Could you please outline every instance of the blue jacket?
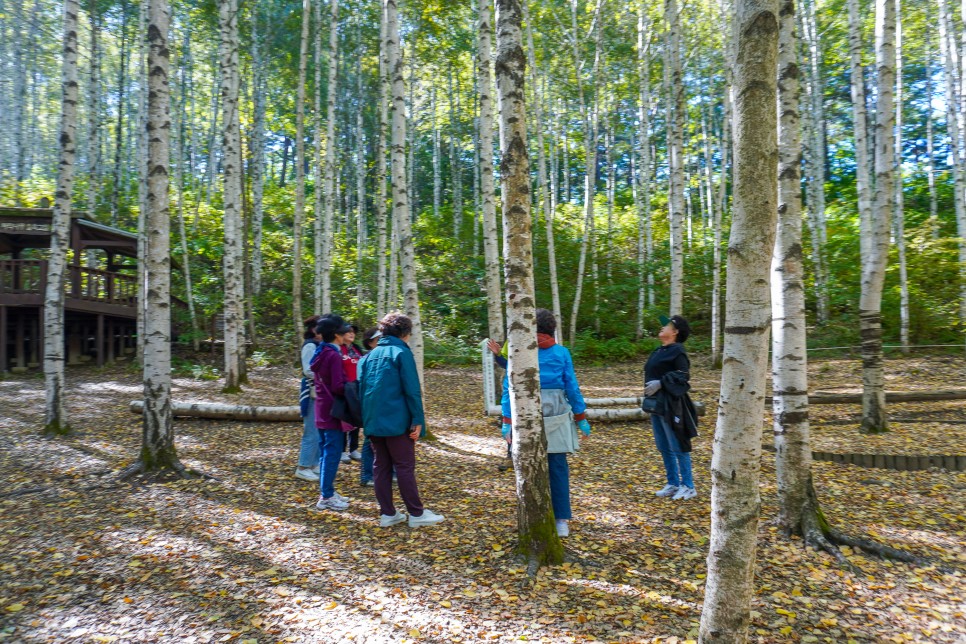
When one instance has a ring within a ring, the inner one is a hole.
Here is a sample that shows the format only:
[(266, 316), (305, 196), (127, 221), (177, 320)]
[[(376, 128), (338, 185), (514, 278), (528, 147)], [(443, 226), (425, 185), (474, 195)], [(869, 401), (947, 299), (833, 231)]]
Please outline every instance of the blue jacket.
[[(585, 418), (586, 404), (583, 399), (575, 373), (571, 355), (568, 349), (558, 344), (554, 344), (546, 348), (538, 348), (538, 358), (541, 389), (563, 389), (573, 411), (575, 420), (579, 421)], [(510, 423), (510, 402), (508, 380), (508, 376), (504, 376), (501, 404), (504, 423)]]
[(387, 437), (406, 435), (413, 425), (422, 425), (422, 436), (426, 430), (421, 390), (416, 364), (411, 350), (402, 340), (393, 336), (382, 336), (375, 348), (361, 359), (358, 364), (359, 393), (362, 406), (364, 433), (368, 436)]

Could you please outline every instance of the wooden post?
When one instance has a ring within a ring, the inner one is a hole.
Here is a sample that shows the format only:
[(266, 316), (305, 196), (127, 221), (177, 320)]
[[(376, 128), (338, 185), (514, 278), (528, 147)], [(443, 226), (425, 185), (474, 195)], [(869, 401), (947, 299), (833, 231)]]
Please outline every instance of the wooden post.
[(27, 366), (32, 367), (36, 367), (42, 364), (44, 355), (43, 336), (44, 320), (43, 309), (40, 309), (39, 317), (34, 321), (30, 334), (31, 344)]
[(17, 315), (15, 334), (15, 361), (17, 370), (24, 370), (26, 366), (24, 347), (25, 339), (25, 321), (23, 315)]
[(0, 306), (0, 376), (7, 373), (7, 363), (8, 359), (7, 352), (7, 307), (4, 306)]
[(96, 342), (95, 347), (97, 355), (97, 366), (101, 367), (105, 365), (104, 354), (105, 344), (104, 340), (105, 322), (103, 314), (98, 314), (96, 328)]
[(115, 359), (115, 334), (113, 318), (107, 318), (107, 333), (106, 337), (107, 343), (107, 362), (113, 364)]

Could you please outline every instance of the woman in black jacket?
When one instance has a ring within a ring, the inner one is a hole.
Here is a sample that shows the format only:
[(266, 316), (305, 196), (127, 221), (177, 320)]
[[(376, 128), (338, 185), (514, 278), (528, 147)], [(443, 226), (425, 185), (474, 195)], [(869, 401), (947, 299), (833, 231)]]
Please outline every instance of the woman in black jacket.
[(655, 494), (659, 497), (671, 497), (675, 500), (686, 500), (696, 496), (692, 474), (690, 438), (696, 434), (693, 419), (693, 409), (687, 396), (690, 362), (683, 345), (691, 333), (687, 320), (677, 314), (669, 318), (661, 316), (662, 327), (658, 335), (663, 345), (650, 355), (644, 367), (645, 398), (656, 398), (656, 406), (651, 413), (651, 418), (656, 445), (661, 454), (666, 472), (667, 484)]

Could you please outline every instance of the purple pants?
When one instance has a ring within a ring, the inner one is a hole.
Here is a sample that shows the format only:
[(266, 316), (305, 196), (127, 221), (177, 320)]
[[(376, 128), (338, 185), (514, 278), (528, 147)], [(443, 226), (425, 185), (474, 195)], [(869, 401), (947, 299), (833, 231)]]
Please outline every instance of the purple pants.
[(422, 515), (424, 509), (419, 496), (415, 475), (415, 442), (406, 435), (393, 437), (370, 437), (374, 455), (373, 481), (375, 495), (383, 515), (392, 516), (397, 513), (393, 501), (392, 478), (394, 469), (400, 494), (410, 515), (417, 517)]

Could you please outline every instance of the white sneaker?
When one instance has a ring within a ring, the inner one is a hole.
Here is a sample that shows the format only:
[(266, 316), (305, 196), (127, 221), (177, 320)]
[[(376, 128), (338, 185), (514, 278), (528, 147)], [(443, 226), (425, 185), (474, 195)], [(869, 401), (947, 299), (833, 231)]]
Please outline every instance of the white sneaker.
[(311, 468), (314, 473), (318, 476), (321, 472), (321, 466), (317, 464)]
[(327, 499), (320, 497), (315, 507), (318, 510), (327, 510), (342, 511), (348, 508), (349, 504), (336, 496), (331, 497)]
[(333, 497), (343, 502), (348, 503), (352, 500), (350, 499), (352, 498), (346, 497), (337, 492), (334, 492)]
[(569, 526), (569, 521), (560, 519), (562, 520), (556, 520), (556, 529), (558, 537), (568, 537), (570, 533)]
[(319, 473), (310, 468), (297, 467), (295, 474), (295, 477), (301, 479), (311, 481), (318, 481), (320, 477)]
[(408, 519), (409, 527), (429, 526), (437, 524), (445, 520), (444, 516), (435, 513), (425, 508), (421, 516), (417, 517), (410, 515)]
[(361, 461), (361, 452), (358, 450), (354, 450), (349, 453), (349, 459), (357, 461)]
[(696, 492), (694, 488), (686, 486), (681, 486), (671, 500), (686, 500), (696, 497)]
[(343, 452), (341, 456), (340, 462), (343, 463), (349, 463), (350, 461), (350, 456), (347, 452)]
[(407, 520), (407, 515), (397, 510), (396, 514), (391, 516), (385, 515), (380, 515), (380, 527), (390, 527)]
[(655, 493), (656, 496), (661, 497), (671, 497), (675, 495), (679, 490), (678, 486), (668, 484), (663, 488)]

